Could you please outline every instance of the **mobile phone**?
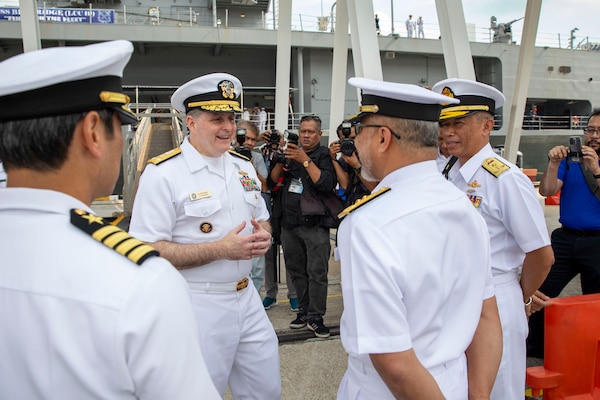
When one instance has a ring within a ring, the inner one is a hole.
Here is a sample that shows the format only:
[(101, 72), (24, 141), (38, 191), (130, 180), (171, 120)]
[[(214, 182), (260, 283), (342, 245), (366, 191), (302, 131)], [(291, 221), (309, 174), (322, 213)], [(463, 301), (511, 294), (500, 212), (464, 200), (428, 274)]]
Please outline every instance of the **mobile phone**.
[(568, 158), (570, 162), (579, 163), (581, 162), (583, 157), (582, 150), (581, 138), (577, 136), (573, 136), (569, 138), (569, 145)]

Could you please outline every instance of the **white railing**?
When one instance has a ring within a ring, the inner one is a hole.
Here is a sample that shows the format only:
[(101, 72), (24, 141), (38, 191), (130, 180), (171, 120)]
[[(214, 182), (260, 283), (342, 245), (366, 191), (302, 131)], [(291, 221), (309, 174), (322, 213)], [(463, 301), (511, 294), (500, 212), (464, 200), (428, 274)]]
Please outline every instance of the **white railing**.
[[(196, 7), (172, 7), (125, 6), (115, 10), (115, 16), (114, 25), (142, 25), (165, 26), (214, 26), (212, 13), (206, 13), (204, 8)], [(536, 46), (559, 48), (568, 48), (572, 47), (577, 50), (583, 50), (600, 51), (600, 37), (579, 37), (575, 40), (571, 39), (572, 32), (553, 33), (537, 32)], [(334, 31), (335, 23), (335, 15), (321, 16), (302, 14), (294, 14), (292, 18), (292, 31), (298, 31), (330, 33)], [(221, 29), (236, 28), (269, 30), (276, 29), (277, 24), (273, 17), (272, 13), (262, 13), (260, 19), (252, 18), (230, 20), (228, 9), (220, 10), (225, 13), (226, 18), (218, 20), (217, 27)], [(468, 23), (469, 40), (476, 42), (491, 43), (494, 39), (494, 31), (488, 27), (479, 27)], [(424, 27), (425, 39), (416, 40), (438, 40), (440, 36), (439, 24), (425, 22)], [(393, 21), (395, 35), (401, 37), (407, 37), (404, 21)], [(516, 44), (520, 42), (522, 31), (516, 26), (512, 26), (512, 42)], [(380, 36), (388, 36), (392, 34), (391, 27), (382, 25)], [(88, 11), (105, 10), (109, 7), (94, 8), (89, 4)], [(57, 22), (40, 22), (44, 23), (59, 23)], [(10, 22), (6, 20), (1, 22)]]

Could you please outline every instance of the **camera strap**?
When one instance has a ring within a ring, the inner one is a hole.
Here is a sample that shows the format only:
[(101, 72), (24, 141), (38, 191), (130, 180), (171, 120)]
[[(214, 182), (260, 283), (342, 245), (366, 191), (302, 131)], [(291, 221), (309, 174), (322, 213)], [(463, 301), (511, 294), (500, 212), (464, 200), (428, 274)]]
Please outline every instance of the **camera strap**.
[(600, 187), (597, 183), (591, 171), (581, 163), (580, 162), (580, 167), (585, 179), (588, 186), (591, 191), (595, 196), (599, 201), (600, 199)]

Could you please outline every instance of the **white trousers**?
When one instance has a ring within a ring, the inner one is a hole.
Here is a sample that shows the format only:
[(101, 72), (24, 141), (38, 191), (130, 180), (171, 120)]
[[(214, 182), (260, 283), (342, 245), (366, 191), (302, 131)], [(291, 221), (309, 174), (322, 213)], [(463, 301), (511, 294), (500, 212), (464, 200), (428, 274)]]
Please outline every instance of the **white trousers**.
[[(374, 399), (381, 400), (393, 400), (394, 397), (373, 366), (349, 355), (348, 368), (341, 382), (337, 395), (337, 400), (357, 400), (361, 399), (368, 400)], [(468, 382), (466, 356), (461, 357), (446, 364), (429, 370), (447, 400), (464, 400), (468, 398)]]
[(200, 340), (206, 364), (213, 382), (219, 393), (223, 396), (228, 383), (234, 399), (276, 400), (281, 398), (281, 385), (278, 341), (273, 327), (266, 314), (258, 293), (251, 285), (240, 291), (210, 291), (191, 289), (193, 305), (200, 334)]
[(493, 277), (495, 293), (502, 327), (503, 341), (503, 350), (501, 363), (491, 395), (491, 400), (499, 400), (520, 399), (524, 398), (526, 367), (526, 339), (528, 332), (528, 326), (522, 296), (522, 291), (516, 274), (507, 274)]

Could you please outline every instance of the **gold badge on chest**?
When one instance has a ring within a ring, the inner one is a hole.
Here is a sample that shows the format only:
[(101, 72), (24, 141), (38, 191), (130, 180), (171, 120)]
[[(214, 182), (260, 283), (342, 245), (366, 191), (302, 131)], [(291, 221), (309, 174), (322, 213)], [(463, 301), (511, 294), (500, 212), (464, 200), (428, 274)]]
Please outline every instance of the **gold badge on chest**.
[(200, 228), (201, 232), (206, 233), (210, 233), (213, 229), (213, 227), (211, 223), (207, 222), (204, 222), (200, 224)]

